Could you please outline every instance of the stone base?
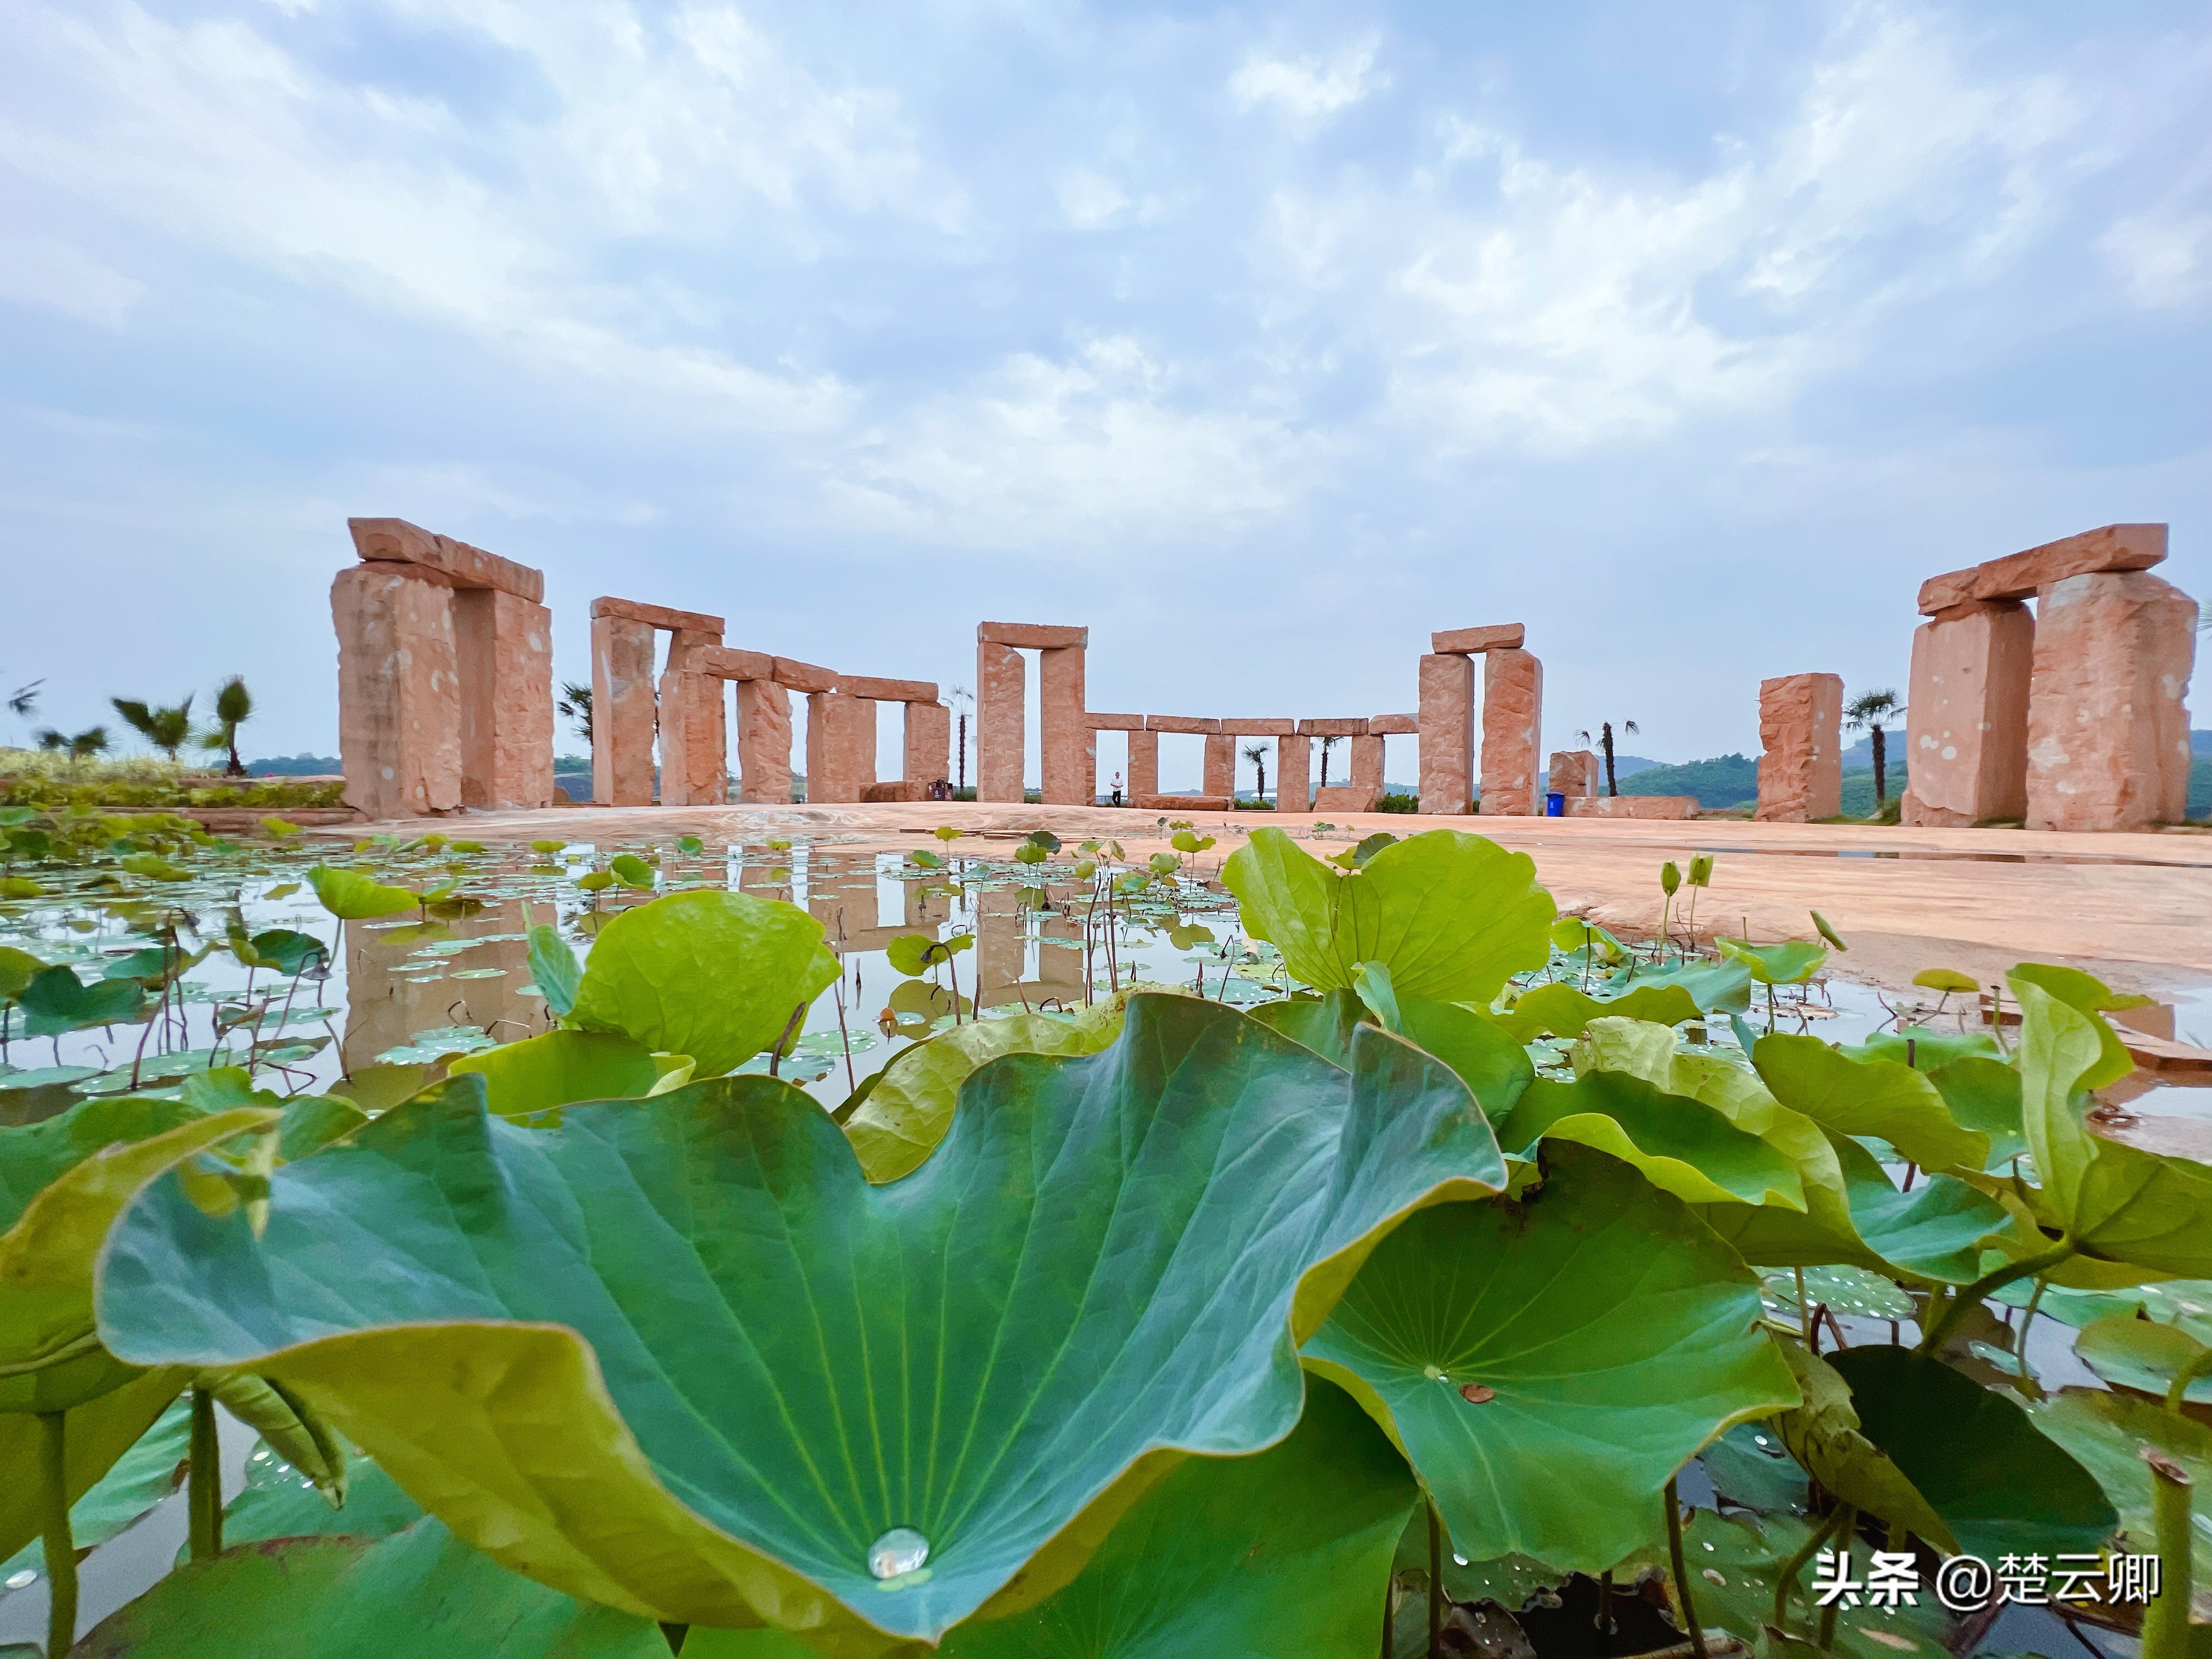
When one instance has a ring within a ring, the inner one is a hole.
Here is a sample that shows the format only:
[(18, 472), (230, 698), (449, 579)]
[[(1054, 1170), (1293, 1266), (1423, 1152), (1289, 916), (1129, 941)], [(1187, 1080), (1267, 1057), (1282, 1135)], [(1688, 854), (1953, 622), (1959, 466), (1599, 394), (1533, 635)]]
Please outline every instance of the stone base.
[(1227, 811), (1232, 810), (1232, 800), (1227, 796), (1146, 794), (1133, 797), (1133, 804), (1137, 809), (1164, 812)]
[(1319, 789), (1316, 793), (1312, 809), (1316, 813), (1328, 812), (1352, 814), (1374, 812), (1376, 809), (1382, 791), (1378, 786), (1332, 786)]
[(1698, 817), (1698, 799), (1692, 796), (1569, 796), (1563, 804), (1565, 817), (1675, 820), (1690, 819)]
[(902, 780), (878, 781), (867, 784), (862, 788), (860, 798), (863, 803), (920, 802), (928, 799), (928, 786), (923, 781)]

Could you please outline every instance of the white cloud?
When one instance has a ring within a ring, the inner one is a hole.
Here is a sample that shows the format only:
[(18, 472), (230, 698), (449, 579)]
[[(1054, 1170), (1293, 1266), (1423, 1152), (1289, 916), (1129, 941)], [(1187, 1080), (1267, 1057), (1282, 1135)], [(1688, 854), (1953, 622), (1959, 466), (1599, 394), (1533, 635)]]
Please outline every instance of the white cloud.
[(2116, 270), (2129, 295), (2138, 306), (2154, 310), (2178, 310), (2193, 304), (2212, 289), (2212, 215), (2189, 212), (2169, 206), (2156, 212), (2125, 217), (2115, 222), (2101, 240), (2101, 250)]
[(1307, 120), (1319, 120), (1358, 103), (1373, 93), (1389, 86), (1389, 76), (1374, 73), (1376, 42), (1372, 40), (1344, 47), (1325, 58), (1309, 55), (1293, 61), (1254, 54), (1231, 77), (1227, 88), (1240, 109), (1249, 111), (1261, 103), (1273, 102), (1292, 115)]
[(1062, 213), (1070, 224), (1080, 229), (1099, 228), (1115, 222), (1132, 204), (1127, 191), (1112, 180), (1088, 168), (1076, 167), (1062, 176), (1056, 191)]
[(81, 320), (113, 327), (120, 325), (146, 291), (145, 284), (119, 272), (70, 242), (30, 231), (8, 235), (6, 257), (0, 258), (0, 301), (44, 308)]

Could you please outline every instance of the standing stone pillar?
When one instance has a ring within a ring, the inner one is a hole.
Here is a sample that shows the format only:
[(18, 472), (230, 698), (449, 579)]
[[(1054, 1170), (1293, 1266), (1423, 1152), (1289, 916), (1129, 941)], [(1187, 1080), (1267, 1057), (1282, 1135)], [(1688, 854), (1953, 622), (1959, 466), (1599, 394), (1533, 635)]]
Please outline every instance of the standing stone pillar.
[(553, 705), (551, 693), (551, 613), (544, 606), (512, 592), (490, 588), (458, 589), (452, 595), (454, 647), (460, 691), (460, 744), (463, 804), (472, 808), (542, 807), (552, 804)]
[(1133, 805), (1143, 798), (1158, 795), (1158, 732), (1152, 730), (1133, 730), (1127, 733), (1127, 787), (1125, 799)]
[(866, 784), (872, 781), (873, 702), (833, 691), (809, 693), (806, 751), (808, 804), (858, 802)]
[(592, 620), (592, 665), (593, 800), (598, 805), (622, 806), (651, 805), (653, 793), (653, 745), (657, 715), (653, 685), (654, 630), (650, 623), (617, 616), (594, 616)]
[[(1528, 816), (1536, 810), (1535, 785), (1540, 757), (1542, 672), (1540, 659), (1523, 648), (1498, 648), (1486, 653), (1480, 797), (1481, 814)], [(1423, 732), (1428, 731), (1424, 710)]]
[(2025, 818), (2027, 808), (2027, 732), (2030, 687), (2036, 644), (2036, 621), (2022, 603), (1970, 600), (1941, 610), (1917, 629), (1913, 638), (1905, 752), (1908, 783), (1900, 805), (1900, 821), (1907, 824), (1954, 826)]
[(1425, 815), (1465, 815), (1469, 810), (1473, 776), (1474, 665), (1469, 656), (1451, 653), (1425, 654), (1420, 659), (1419, 674), (1419, 811)]
[(1201, 794), (1211, 797), (1228, 797), (1233, 800), (1236, 791), (1236, 734), (1213, 732), (1205, 736)]
[(1354, 735), (1350, 740), (1350, 784), (1357, 789), (1373, 789), (1379, 793), (1384, 787), (1385, 742), (1382, 735)]
[(1276, 759), (1277, 811), (1303, 812), (1310, 810), (1312, 796), (1310, 746), (1312, 739), (1304, 735), (1286, 735), (1278, 738)]
[(1039, 654), (1041, 793), (1046, 805), (1091, 805), (1095, 800), (1095, 738), (1085, 722), (1085, 647), (1080, 645), (1042, 649)]
[(773, 679), (738, 681), (737, 687), (738, 744), (740, 772), (740, 801), (750, 805), (790, 805), (793, 799), (792, 720), (788, 690)]
[(939, 702), (908, 702), (904, 705), (903, 754), (902, 779), (926, 786), (939, 780), (949, 780), (952, 712), (948, 705)]
[(2142, 830), (2185, 817), (2191, 753), (2184, 702), (2193, 666), (2197, 605), (2173, 586), (2143, 571), (2114, 571), (2068, 577), (2043, 590), (2035, 633), (2027, 733), (2027, 827), (2043, 830)]
[(1597, 793), (1598, 759), (1594, 750), (1554, 751), (1549, 758), (1547, 790), (1571, 798), (1589, 797)]
[(1025, 724), (1024, 662), (1018, 650), (994, 641), (978, 641), (976, 683), (977, 779), (976, 798), (979, 802), (1021, 802), (1024, 799), (1024, 777)]
[(1762, 747), (1755, 819), (1771, 822), (1808, 822), (1836, 816), (1840, 812), (1840, 724), (1843, 684), (1840, 676), (1826, 673), (1804, 673), (1762, 680), (1760, 687), (1760, 730)]
[(340, 728), (348, 803), (374, 818), (451, 812), (462, 805), (461, 724), (451, 588), (414, 574), (408, 564), (362, 562), (340, 571), (331, 585), (331, 606), (338, 644)]
[(720, 805), (726, 802), (726, 730), (722, 681), (708, 674), (672, 667), (661, 677), (659, 697), (660, 721), (661, 804), (671, 805)]

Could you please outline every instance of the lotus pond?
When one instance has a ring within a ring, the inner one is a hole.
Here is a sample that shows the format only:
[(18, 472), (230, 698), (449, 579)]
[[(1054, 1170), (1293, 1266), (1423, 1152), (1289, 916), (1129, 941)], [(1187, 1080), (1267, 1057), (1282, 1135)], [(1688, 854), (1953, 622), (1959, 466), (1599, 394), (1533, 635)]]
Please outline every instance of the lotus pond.
[[(2097, 1650), (2180, 1655), (2211, 1524), (2190, 1492), (2212, 1461), (2212, 1170), (2099, 1133), (2132, 1062), (2108, 1020), (2134, 1002), (2077, 970), (2023, 963), (2000, 988), (2018, 1024), (1968, 1024), (1978, 987), (1936, 973), (1912, 1007), (1828, 981), (1832, 933), (1692, 953), (1560, 918), (1528, 858), (1449, 830), (1322, 852), (1277, 829), (1133, 860), (1113, 845), (931, 840), (899, 853), (824, 845), (484, 848), (464, 840), (222, 843), (178, 821), (13, 813), (0, 914), (0, 1637), (106, 1655), (999, 1656), (1592, 1655), (1977, 1650), (2002, 1606), (1954, 1615), (1934, 1593), (1947, 1560), (2071, 1562), (2065, 1619)], [(1869, 1592), (1876, 1551), (1917, 1600)], [(1861, 1583), (1820, 1603), (1841, 1551)]]

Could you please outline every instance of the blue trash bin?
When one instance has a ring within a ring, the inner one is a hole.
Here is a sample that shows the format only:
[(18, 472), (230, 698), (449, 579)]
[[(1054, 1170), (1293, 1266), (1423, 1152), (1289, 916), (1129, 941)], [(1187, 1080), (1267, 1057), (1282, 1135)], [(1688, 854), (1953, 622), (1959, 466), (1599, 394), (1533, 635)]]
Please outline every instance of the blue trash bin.
[(1564, 792), (1548, 792), (1545, 798), (1545, 817), (1564, 817), (1565, 797)]

